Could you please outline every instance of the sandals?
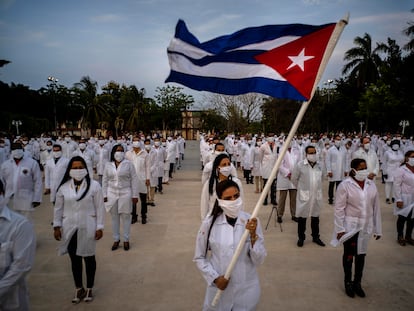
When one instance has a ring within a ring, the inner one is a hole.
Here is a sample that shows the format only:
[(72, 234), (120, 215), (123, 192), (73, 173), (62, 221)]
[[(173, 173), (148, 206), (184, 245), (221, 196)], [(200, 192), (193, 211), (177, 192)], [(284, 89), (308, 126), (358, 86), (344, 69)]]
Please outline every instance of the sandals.
[(72, 298), (72, 303), (75, 304), (81, 303), (79, 302), (83, 299), (84, 299), (87, 294), (87, 293), (83, 287), (81, 288), (76, 288), (75, 291), (75, 295), (73, 299)]

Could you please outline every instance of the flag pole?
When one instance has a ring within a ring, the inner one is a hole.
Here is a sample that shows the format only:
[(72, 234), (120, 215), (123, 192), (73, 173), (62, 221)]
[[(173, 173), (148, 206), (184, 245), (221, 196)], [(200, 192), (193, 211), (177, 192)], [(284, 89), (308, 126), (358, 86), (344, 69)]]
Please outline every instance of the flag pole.
[[(302, 103), (301, 107), (289, 132), (288, 136), (282, 147), (282, 149), (273, 168), (266, 184), (261, 194), (251, 215), (251, 218), (256, 218), (262, 206), (262, 204), (271, 187), (273, 181), (276, 176), (277, 172), (286, 153), (289, 145), (293, 138), (304, 116), (322, 76), (328, 62), (339, 38), (343, 30), (348, 23), (349, 17), (349, 13), (337, 23), (328, 43), (323, 57), (317, 74), (309, 100)], [(250, 231), (246, 228), (236, 249), (232, 259), (225, 273), (224, 277), (229, 280), (234, 267), (247, 239)], [(223, 290), (218, 289), (216, 294), (212, 302), (212, 306), (215, 307), (219, 300)]]

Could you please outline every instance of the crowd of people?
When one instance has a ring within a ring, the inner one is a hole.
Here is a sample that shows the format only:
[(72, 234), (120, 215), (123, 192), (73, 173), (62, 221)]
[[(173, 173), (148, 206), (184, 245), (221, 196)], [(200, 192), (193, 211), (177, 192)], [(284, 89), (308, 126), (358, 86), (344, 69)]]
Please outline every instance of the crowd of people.
[[(228, 134), (223, 140), (213, 135), (202, 135), (200, 141), (200, 160), (202, 172), (202, 189), (200, 206), (202, 223), (197, 240), (196, 254), (194, 259), (206, 280), (208, 285), (204, 310), (209, 310), (208, 300), (211, 299), (211, 287), (224, 288), (221, 284), (225, 267), (229, 265), (228, 251), (220, 249), (221, 244), (228, 245), (230, 232), (214, 238), (219, 247), (209, 249), (209, 235), (218, 216), (224, 214), (226, 219), (219, 221), (221, 225), (233, 226), (233, 234), (243, 205), (243, 185), (238, 176), (238, 170), (247, 184), (254, 184), (255, 193), (261, 193), (267, 182), (271, 183), (270, 190), (265, 196), (263, 205), (271, 204), (277, 212), (277, 222), (283, 223), (287, 195), (289, 194), (290, 217), (297, 225), (298, 238), (297, 247), (303, 247), (306, 237), (306, 220), (310, 216), (312, 241), (323, 248), (326, 244), (320, 239), (319, 224), (320, 213), (323, 202), (323, 179), (328, 182), (327, 203), (334, 206), (334, 230), (331, 245), (336, 246), (342, 244), (344, 248), (343, 261), (345, 293), (351, 297), (357, 296), (366, 297), (361, 282), (367, 248), (367, 242), (372, 235), (378, 240), (382, 234), (380, 202), (377, 185), (383, 184), (386, 196), (385, 204), (394, 204), (394, 214), (398, 217), (396, 225), (397, 241), (401, 246), (414, 245), (414, 241), (412, 237), (414, 200), (414, 148), (413, 137), (407, 138), (400, 135), (364, 135), (339, 133), (332, 135), (297, 135), (286, 145), (287, 138), (283, 133), (279, 135), (269, 133), (268, 135), (250, 134), (240, 135)], [(238, 200), (225, 201), (220, 197), (218, 189), (230, 179), (237, 190)], [(275, 178), (271, 179), (271, 172), (283, 148), (286, 150)], [(232, 290), (225, 299), (227, 306), (237, 306), (240, 302)], [(252, 257), (249, 260), (253, 270), (259, 262)], [(242, 291), (243, 281), (235, 285), (238, 291)], [(236, 213), (227, 211), (229, 205), (234, 212), (235, 205), (239, 206)], [(355, 257), (354, 277), (352, 281), (352, 265)], [(262, 240), (260, 224), (257, 237)], [(228, 310), (232, 307), (224, 307), (219, 310)], [(247, 310), (255, 310), (254, 304)], [(207, 250), (211, 250), (212, 254), (208, 257)], [(251, 254), (252, 250), (248, 250), (244, 254)], [(261, 257), (266, 252), (262, 249)], [(256, 292), (260, 292), (259, 284)]]
[[(124, 251), (130, 250), (130, 229), (132, 224), (137, 223), (139, 216), (143, 225), (147, 223), (148, 205), (155, 206), (155, 196), (164, 193), (163, 185), (168, 185), (184, 160), (185, 140), (181, 135), (172, 135), (164, 138), (157, 134), (149, 136), (139, 133), (134, 135), (119, 136), (115, 141), (111, 136), (106, 139), (102, 136), (77, 139), (68, 134), (54, 139), (46, 134), (36, 138), (30, 138), (24, 135), (20, 137), (0, 137), (0, 232), (1, 258), (8, 259), (0, 261), (0, 310), (28, 310), (28, 299), (25, 278), (34, 260), (35, 238), (33, 227), (34, 218), (33, 214), (42, 201), (43, 196), (48, 195), (54, 208), (52, 225), (54, 238), (59, 241), (58, 255), (69, 254), (73, 278), (75, 285), (75, 294), (71, 302), (76, 304), (82, 301), (89, 302), (93, 300), (92, 290), (94, 285), (96, 266), (95, 252), (96, 242), (103, 237), (105, 210), (111, 215), (113, 243), (111, 251), (117, 250), (121, 241), (121, 226)], [(86, 274), (86, 289), (82, 279), (84, 265)]]

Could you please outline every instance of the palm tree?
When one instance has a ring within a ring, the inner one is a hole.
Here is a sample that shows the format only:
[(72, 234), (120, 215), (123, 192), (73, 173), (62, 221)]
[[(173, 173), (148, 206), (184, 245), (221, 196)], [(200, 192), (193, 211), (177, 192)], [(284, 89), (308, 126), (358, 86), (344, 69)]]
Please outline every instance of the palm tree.
[[(410, 41), (405, 45), (404, 44), (404, 49), (408, 51), (414, 51), (414, 22), (408, 22), (408, 26), (409, 25), (406, 29), (404, 29), (403, 33), (409, 37), (410, 37)], [(413, 9), (410, 11), (414, 13), (414, 9)]]
[(379, 69), (382, 61), (378, 53), (382, 48), (382, 46), (377, 44), (377, 48), (372, 51), (372, 40), (369, 34), (365, 33), (363, 37), (355, 37), (354, 42), (357, 46), (348, 50), (345, 54), (344, 60), (349, 61), (343, 68), (342, 74), (347, 75), (349, 72), (349, 77), (351, 81), (355, 81), (358, 87), (363, 87), (375, 82), (379, 77)]

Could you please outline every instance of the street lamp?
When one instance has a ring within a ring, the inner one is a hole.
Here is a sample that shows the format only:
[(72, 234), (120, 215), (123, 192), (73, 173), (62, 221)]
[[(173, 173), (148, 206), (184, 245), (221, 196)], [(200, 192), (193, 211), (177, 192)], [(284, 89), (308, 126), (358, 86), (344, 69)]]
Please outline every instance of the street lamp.
[(56, 77), (50, 76), (46, 79), (51, 82), (52, 87), (53, 91), (53, 96), (54, 114), (54, 119), (55, 135), (57, 135), (57, 121), (56, 106), (55, 95), (57, 83), (59, 81)]
[(365, 123), (362, 121), (360, 123), (359, 121), (360, 128), (360, 132), (362, 137), (363, 131), (363, 127)]
[(405, 130), (405, 126), (406, 127), (410, 125), (408, 120), (401, 120), (399, 124), (402, 128), (402, 135), (404, 135)]
[(328, 105), (330, 101), (330, 95), (331, 85), (334, 81), (331, 79), (329, 79), (323, 83), (326, 85), (327, 85), (327, 89), (328, 101)]
[(19, 135), (19, 126), (23, 125), (21, 124), (23, 123), (19, 120), (12, 120), (12, 125), (16, 126), (16, 131), (18, 137)]

